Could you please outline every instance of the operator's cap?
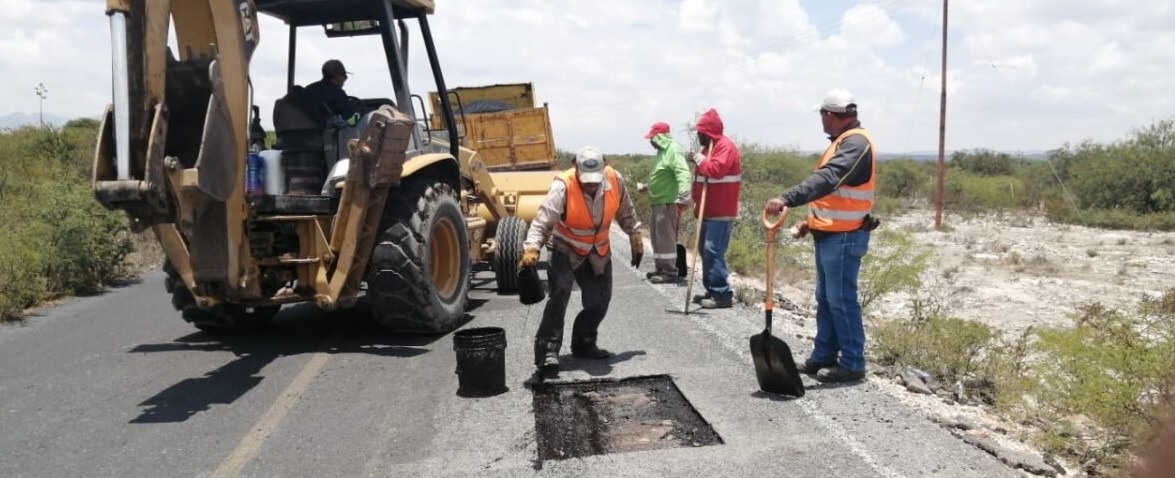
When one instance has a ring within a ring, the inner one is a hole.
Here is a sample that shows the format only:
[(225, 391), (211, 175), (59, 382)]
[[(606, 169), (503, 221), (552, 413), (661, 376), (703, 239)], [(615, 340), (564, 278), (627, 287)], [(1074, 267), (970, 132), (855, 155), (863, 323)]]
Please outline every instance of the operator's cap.
[(603, 156), (597, 149), (590, 147), (585, 147), (576, 152), (576, 160), (577, 176), (580, 183), (601, 183), (604, 179), (604, 171), (605, 165)]
[(827, 93), (821, 104), (817, 107), (819, 111), (826, 111), (836, 113), (856, 113), (857, 106), (851, 92), (843, 89), (833, 89)]
[(663, 122), (655, 122), (651, 127), (648, 133), (643, 137), (646, 139), (650, 139), (659, 134), (670, 133), (670, 127), (667, 123)]
[(346, 70), (342, 62), (336, 59), (332, 59), (325, 62), (322, 67), (322, 72), (324, 77), (339, 76), (349, 77), (352, 73)]

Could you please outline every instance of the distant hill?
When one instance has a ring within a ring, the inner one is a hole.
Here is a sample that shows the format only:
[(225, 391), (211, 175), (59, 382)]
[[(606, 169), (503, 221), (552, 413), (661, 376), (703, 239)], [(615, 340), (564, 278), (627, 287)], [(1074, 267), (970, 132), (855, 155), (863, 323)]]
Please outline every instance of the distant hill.
[[(39, 122), (39, 117), (37, 113), (28, 114), (20, 112), (15, 112), (0, 117), (0, 129), (15, 128), (26, 125), (37, 125)], [(44, 113), (44, 122), (49, 125), (60, 126), (67, 122), (70, 119), (50, 113)]]

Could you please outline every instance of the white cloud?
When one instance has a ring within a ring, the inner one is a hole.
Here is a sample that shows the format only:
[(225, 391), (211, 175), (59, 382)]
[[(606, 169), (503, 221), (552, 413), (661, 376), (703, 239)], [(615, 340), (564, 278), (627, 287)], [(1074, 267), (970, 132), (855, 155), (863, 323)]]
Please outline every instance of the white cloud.
[(851, 8), (844, 13), (841, 25), (841, 34), (848, 43), (856, 45), (869, 45), (873, 47), (887, 47), (899, 45), (904, 41), (905, 35), (900, 25), (888, 16), (885, 10), (874, 4), (861, 4)]
[[(641, 137), (651, 122), (665, 120), (678, 131), (698, 112), (715, 106), (733, 136), (758, 143), (817, 149), (827, 144), (811, 107), (832, 87), (853, 90), (862, 108), (862, 119), (884, 151), (936, 149), (937, 139), (941, 3), (910, 0), (861, 0), (806, 2), (791, 0), (451, 0), (440, 3), (431, 21), (447, 83), (450, 87), (512, 82), (534, 82), (539, 101), (550, 104), (556, 145), (568, 151), (592, 143), (609, 152), (646, 152), (649, 146)], [(951, 3), (948, 90), (948, 148), (1046, 149), (1087, 138), (1113, 141), (1154, 118), (1168, 117), (1175, 106), (1175, 64), (1168, 59), (1175, 46), (1175, 8), (1169, 0), (1093, 0), (1085, 2), (995, 0)], [(102, 5), (91, 0), (0, 0), (0, 88), (9, 93), (1, 113), (38, 110), (33, 88), (41, 81), (50, 89), (45, 111), (70, 116), (97, 116), (110, 100), (110, 36)], [(316, 80), (322, 60), (340, 57), (355, 74), (346, 87), (360, 97), (392, 97), (381, 41), (375, 37), (326, 41), (320, 29), (304, 28), (299, 33), (296, 81), (303, 84)], [(258, 102), (268, 126), (273, 102), (285, 90), (286, 26), (263, 16), (262, 43), (252, 63)], [(411, 81), (416, 94), (434, 90), (420, 43), (412, 40)]]

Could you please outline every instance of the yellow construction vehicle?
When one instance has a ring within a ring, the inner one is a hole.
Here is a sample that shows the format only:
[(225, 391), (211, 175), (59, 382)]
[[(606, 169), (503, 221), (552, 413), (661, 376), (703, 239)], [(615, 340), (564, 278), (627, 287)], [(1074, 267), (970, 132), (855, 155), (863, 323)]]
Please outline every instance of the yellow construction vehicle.
[[(523, 236), (556, 171), (491, 172), (476, 151), (462, 146), (428, 21), (435, 7), (433, 0), (106, 0), (113, 42), (113, 100), (102, 121), (93, 168), (93, 194), (104, 207), (126, 211), (133, 231), (152, 230), (165, 251), (166, 287), (183, 318), (202, 330), (250, 329), (265, 326), (284, 304), (308, 302), (327, 310), (355, 305), (361, 296), (369, 297), (373, 314), (385, 328), (396, 331), (433, 333), (450, 331), (463, 322), (473, 264), (487, 261), (496, 272), (499, 292), (514, 292)], [(334, 120), (328, 107), (308, 100), (294, 79), (297, 32), (303, 28), (323, 28), (327, 37), (378, 36), (393, 88), (391, 98), (347, 98), (362, 117), (354, 127)], [(258, 13), (279, 18), (289, 26), (287, 93), (272, 108), (275, 144), (269, 145), (260, 122), (261, 109), (254, 105), (249, 63), (261, 38)], [(424, 101), (408, 88), (409, 22), (419, 31), (441, 107), (432, 113), (441, 122), (435, 127), (425, 120)], [(173, 26), (176, 52), (166, 44)]]

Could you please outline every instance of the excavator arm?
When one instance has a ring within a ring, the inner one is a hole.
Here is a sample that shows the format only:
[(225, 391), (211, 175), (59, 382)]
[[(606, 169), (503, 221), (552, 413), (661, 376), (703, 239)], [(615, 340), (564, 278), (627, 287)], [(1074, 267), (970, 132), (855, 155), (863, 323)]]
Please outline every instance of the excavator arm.
[[(168, 248), (168, 259), (199, 296), (206, 290), (231, 297), (246, 293), (237, 289), (244, 272), (238, 258), (247, 255), (247, 245), (242, 242), (246, 210), (242, 179), (245, 167), (250, 99), (248, 65), (259, 40), (254, 0), (107, 0), (112, 45), (113, 104), (106, 110), (94, 159), (93, 194), (107, 208), (126, 210), (136, 231), (152, 227), (162, 242), (181, 243), (185, 232), (199, 231), (201, 240), (179, 248)], [(178, 53), (169, 50), (167, 42), (170, 24), (174, 22)]]

